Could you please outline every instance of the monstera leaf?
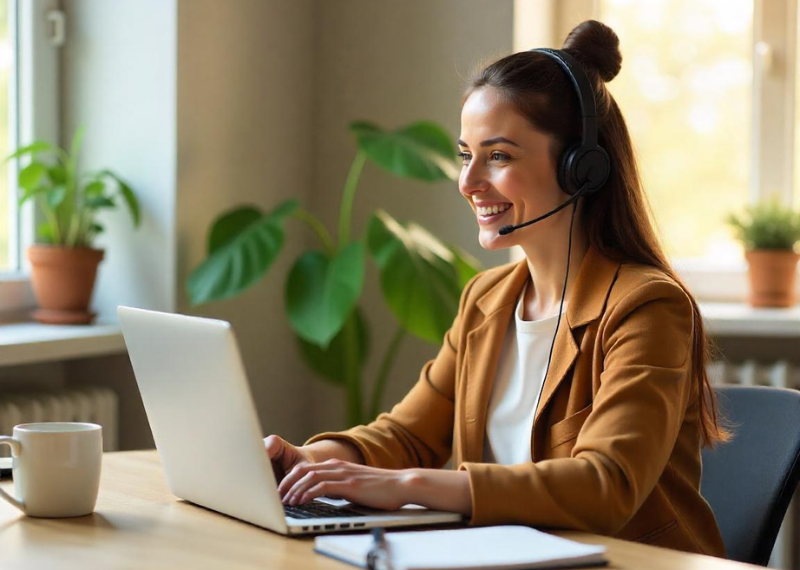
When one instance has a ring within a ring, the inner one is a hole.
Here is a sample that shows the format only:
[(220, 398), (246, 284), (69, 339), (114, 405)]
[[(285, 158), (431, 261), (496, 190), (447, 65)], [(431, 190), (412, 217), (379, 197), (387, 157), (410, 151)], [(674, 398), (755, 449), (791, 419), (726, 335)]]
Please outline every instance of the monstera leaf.
[[(299, 337), (296, 337), (302, 356), (309, 366), (322, 377), (337, 385), (344, 385), (346, 378), (346, 370), (345, 357), (348, 341), (345, 336), (344, 327), (331, 341), (326, 348), (322, 348)], [(369, 332), (362, 313), (359, 307), (355, 307), (349, 318), (355, 319), (357, 344), (357, 362), (359, 370), (363, 365), (369, 352)]]
[(295, 331), (301, 338), (322, 348), (326, 348), (341, 329), (360, 296), (363, 284), (364, 272), (364, 246), (359, 242), (354, 242), (331, 258), (321, 251), (309, 251), (299, 257), (292, 268), (288, 277), (286, 291), (287, 306), (290, 323)]
[(461, 290), (465, 282), (477, 272), (474, 261), (467, 255), (449, 248), (423, 228), (413, 223), (403, 226), (385, 212), (379, 210), (371, 217), (367, 232), (368, 247), (379, 268), (381, 285), (384, 298), (395, 316), (404, 328), (416, 336), (432, 343), (440, 343), (456, 314)]
[(267, 215), (253, 207), (243, 207), (225, 213), (214, 222), (208, 238), (208, 258), (192, 272), (187, 283), (187, 289), (192, 305), (231, 298), (239, 294), (257, 282), (267, 272), (283, 246), (284, 239), (283, 220), (298, 207), (297, 200), (288, 200)]
[(360, 149), (372, 160), (384, 169), (397, 176), (429, 181), (454, 180), (458, 177), (459, 168), (455, 160), (456, 150), (447, 132), (434, 123), (422, 121), (401, 128), (392, 132), (386, 132), (376, 125), (365, 121), (351, 122), (350, 129), (355, 135)]

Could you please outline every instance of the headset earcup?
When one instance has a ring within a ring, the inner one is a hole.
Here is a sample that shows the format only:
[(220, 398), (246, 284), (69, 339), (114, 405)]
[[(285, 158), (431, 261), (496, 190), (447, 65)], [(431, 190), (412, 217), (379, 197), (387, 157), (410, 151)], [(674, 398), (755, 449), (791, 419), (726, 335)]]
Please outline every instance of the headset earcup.
[(575, 185), (576, 189), (586, 185), (586, 193), (592, 193), (599, 190), (607, 180), (610, 174), (610, 160), (606, 151), (601, 146), (597, 146), (587, 149), (582, 149), (576, 152), (576, 156), (572, 157), (569, 165), (571, 180)]
[(560, 187), (565, 194), (572, 195), (579, 189), (575, 187), (574, 174), (571, 170), (571, 165), (574, 161), (576, 152), (580, 149), (581, 143), (575, 143), (567, 148), (561, 155), (557, 170), (557, 179)]

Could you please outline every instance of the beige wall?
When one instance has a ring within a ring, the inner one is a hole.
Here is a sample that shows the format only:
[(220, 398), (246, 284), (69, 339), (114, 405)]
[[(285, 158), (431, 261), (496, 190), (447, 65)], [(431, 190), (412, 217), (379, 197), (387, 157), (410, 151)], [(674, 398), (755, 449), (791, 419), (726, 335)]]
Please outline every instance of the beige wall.
[(283, 305), (284, 277), (292, 260), (300, 252), (306, 235), (290, 222), (284, 251), (265, 279), (237, 299), (191, 308), (183, 291), (188, 273), (204, 259), (207, 230), (215, 217), (226, 209), (248, 203), (268, 211), (281, 201), (293, 197), (307, 203), (313, 183), (313, 99), (315, 3), (311, 1), (241, 0), (232, 3), (215, 0), (181, 0), (178, 5), (178, 71), (177, 75), (178, 157), (177, 199), (178, 277), (178, 312), (201, 314), (233, 322), (265, 432), (279, 432), (296, 441), (309, 432), (304, 420), (313, 412), (306, 394), (314, 384), (295, 353), (293, 338), (289, 335)]
[[(460, 98), (465, 81), (475, 66), (494, 56), (506, 55), (512, 50), (513, 29), (511, 0), (487, 2), (476, 0), (409, 0), (402, 2), (376, 2), (369, 0), (351, 0), (318, 3), (317, 72), (314, 79), (316, 96), (314, 209), (332, 228), (337, 221), (341, 189), (357, 147), (346, 126), (357, 118), (372, 121), (389, 130), (419, 120), (433, 120), (445, 125), (455, 141), (459, 134)], [(476, 223), (454, 182), (431, 184), (395, 178), (369, 163), (363, 172), (354, 212), (354, 231), (362, 232), (372, 211), (381, 207), (401, 221), (415, 220), (444, 240), (463, 247), (489, 265), (506, 262), (507, 253), (487, 254), (478, 246)], [(373, 382), (381, 355), (397, 325), (381, 300), (376, 269), (369, 262), (363, 306), (372, 329), (372, 354), (366, 370), (366, 381)], [(399, 399), (417, 379), (422, 364), (436, 353), (437, 348), (407, 336), (403, 344), (385, 394), (384, 408)], [(319, 429), (339, 427), (342, 415), (341, 408), (326, 405), (334, 395), (333, 389), (322, 385), (315, 392)]]
[[(354, 0), (284, 3), (258, 0), (224, 3), (213, 0), (181, 0), (178, 11), (178, 189), (179, 283), (183, 284), (188, 271), (202, 259), (207, 224), (223, 209), (249, 201), (268, 209), (284, 198), (296, 196), (335, 231), (341, 189), (355, 149), (346, 125), (354, 119), (368, 119), (390, 128), (423, 118), (443, 122), (455, 138), (458, 133), (460, 80), (482, 56), (511, 49), (511, 2), (448, 1), (391, 3)], [(242, 298), (201, 308), (197, 313), (229, 319), (237, 331), (265, 430), (275, 430), (297, 441), (320, 430), (342, 427), (341, 392), (314, 378), (299, 358), (284, 314), (283, 286), (288, 267), (304, 246), (314, 245), (313, 236), (291, 223), (286, 249), (268, 277)], [(478, 255), (474, 222), (457, 194), (455, 182), (431, 186), (397, 180), (369, 165), (364, 174), (354, 216), (355, 227), (360, 231), (370, 211), (379, 205), (401, 219), (413, 219)], [(399, 398), (416, 378), (420, 366), (436, 349), (410, 339), (403, 347), (386, 402)], [(394, 321), (380, 301), (374, 271), (368, 280), (367, 311), (372, 327), (375, 352), (368, 368), (371, 378)], [(178, 311), (192, 310), (179, 298)]]
[[(239, 204), (253, 203), (267, 210), (285, 198), (296, 197), (332, 226), (337, 217), (339, 195), (356, 147), (345, 126), (354, 119), (372, 120), (390, 129), (423, 118), (443, 123), (455, 139), (459, 129), (459, 102), (464, 77), (483, 59), (509, 52), (512, 44), (512, 1), (446, 0), (395, 3), (358, 0), (238, 0), (234, 2), (202, 0), (64, 0), (72, 31), (63, 54), (63, 130), (68, 133), (78, 124), (88, 121), (86, 164), (118, 168), (142, 195), (144, 228), (133, 235), (120, 214), (105, 245), (113, 258), (125, 258), (125, 268), (111, 261), (102, 267), (98, 297), (103, 314), (111, 316), (117, 302), (229, 319), (236, 329), (264, 428), (298, 441), (319, 430), (342, 427), (341, 394), (313, 377), (299, 358), (286, 320), (283, 301), (284, 279), (292, 260), (314, 240), (305, 229), (290, 223), (286, 248), (266, 279), (235, 300), (192, 309), (183, 292), (187, 275), (203, 259), (207, 229), (216, 215)], [(430, 186), (394, 179), (370, 165), (366, 166), (353, 220), (359, 232), (371, 211), (379, 205), (401, 220), (413, 219), (492, 264), (505, 261), (505, 255), (485, 256), (477, 246), (474, 223), (453, 182)], [(395, 322), (379, 298), (375, 273), (369, 270), (365, 308), (374, 333), (375, 354), (367, 367), (371, 379)], [(398, 399), (416, 378), (421, 365), (436, 348), (409, 339), (403, 347), (385, 403)], [(75, 382), (91, 381), (91, 377), (112, 376), (125, 398), (136, 399), (136, 387), (124, 357), (67, 368)], [(145, 442), (150, 438), (145, 425), (122, 441)], [(131, 423), (142, 420), (140, 402), (128, 408)]]

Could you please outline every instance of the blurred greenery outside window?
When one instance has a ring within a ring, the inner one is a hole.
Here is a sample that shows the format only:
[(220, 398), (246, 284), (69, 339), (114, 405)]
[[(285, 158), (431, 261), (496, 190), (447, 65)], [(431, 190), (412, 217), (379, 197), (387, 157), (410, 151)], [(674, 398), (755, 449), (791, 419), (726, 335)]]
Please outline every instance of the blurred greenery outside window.
[[(6, 156), (15, 148), (16, 136), (14, 126), (16, 122), (15, 88), (16, 52), (13, 33), (15, 22), (14, 0), (0, 0), (0, 156)], [(9, 163), (1, 162), (0, 167), (0, 272), (5, 274), (15, 272), (20, 269), (18, 261), (19, 252), (18, 235), (18, 210), (15, 197), (16, 187), (9, 169)]]
[(621, 72), (608, 86), (623, 112), (638, 156), (644, 186), (667, 253), (676, 263), (702, 260), (705, 269), (742, 263), (743, 250), (724, 220), (729, 211), (743, 209), (751, 200), (753, 109), (753, 40), (754, 0), (601, 0), (598, 7), (599, 19), (614, 29), (620, 38), (623, 60)]

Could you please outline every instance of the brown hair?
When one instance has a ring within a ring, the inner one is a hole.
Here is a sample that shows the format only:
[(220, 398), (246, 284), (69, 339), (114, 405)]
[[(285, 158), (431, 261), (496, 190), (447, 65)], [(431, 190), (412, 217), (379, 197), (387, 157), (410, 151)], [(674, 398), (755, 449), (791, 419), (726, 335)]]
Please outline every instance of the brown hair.
[[(610, 27), (590, 19), (580, 24), (569, 33), (562, 48), (582, 64), (594, 91), (597, 110), (599, 143), (608, 153), (612, 166), (611, 173), (602, 191), (592, 193), (583, 198), (582, 225), (586, 229), (589, 242), (603, 254), (613, 259), (643, 264), (658, 268), (677, 282), (691, 300), (693, 314), (693, 333), (692, 371), (699, 384), (701, 432), (704, 444), (713, 446), (715, 442), (729, 440), (730, 434), (718, 419), (716, 400), (708, 376), (706, 366), (715, 353), (715, 348), (705, 333), (703, 320), (696, 301), (670, 264), (653, 226), (649, 204), (643, 190), (634, 152), (626, 124), (618, 106), (604, 83), (613, 79), (621, 68), (622, 58), (616, 33)], [(490, 87), (496, 90), (539, 130), (551, 136), (554, 142), (551, 151), (556, 161), (567, 144), (580, 140), (581, 124), (577, 93), (563, 69), (551, 57), (535, 52), (520, 52), (505, 57), (487, 66), (470, 80), (462, 100), (462, 106), (472, 92), (482, 87)]]

